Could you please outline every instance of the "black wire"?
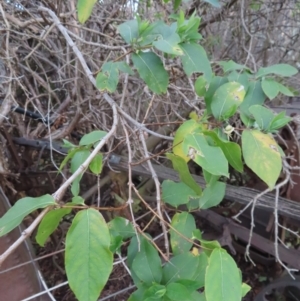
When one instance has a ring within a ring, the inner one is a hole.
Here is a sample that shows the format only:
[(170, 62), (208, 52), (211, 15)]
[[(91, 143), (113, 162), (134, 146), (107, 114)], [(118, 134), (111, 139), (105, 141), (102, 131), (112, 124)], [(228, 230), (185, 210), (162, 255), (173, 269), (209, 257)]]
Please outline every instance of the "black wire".
[[(42, 116), (41, 114), (33, 112), (29, 110), (27, 110), (19, 106), (11, 106), (12, 112), (15, 112), (26, 116), (39, 122), (42, 122), (47, 125), (52, 125), (53, 123), (53, 121), (49, 120), (49, 119)], [(0, 100), (0, 104), (4, 103), (2, 102), (4, 101)]]

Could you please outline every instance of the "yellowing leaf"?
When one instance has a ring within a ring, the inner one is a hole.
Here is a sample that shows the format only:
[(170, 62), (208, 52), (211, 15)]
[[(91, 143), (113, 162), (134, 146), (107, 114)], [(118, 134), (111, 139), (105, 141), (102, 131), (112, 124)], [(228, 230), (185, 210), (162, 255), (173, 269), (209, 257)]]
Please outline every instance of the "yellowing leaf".
[(242, 135), (242, 149), (244, 158), (247, 165), (250, 168), (272, 189), (274, 187), (279, 176), (282, 168), (282, 162), (279, 148), (276, 142), (272, 136), (263, 133), (257, 130), (245, 130)]
[(180, 126), (176, 132), (173, 143), (173, 153), (178, 156), (179, 156), (185, 160), (187, 163), (190, 159), (190, 158), (184, 154), (183, 150), (182, 146), (183, 147), (182, 143), (186, 135), (192, 133), (196, 130), (202, 126), (194, 120), (192, 119), (185, 122)]
[(97, 0), (78, 0), (77, 5), (78, 15), (78, 19), (80, 23), (84, 24), (86, 21), (90, 16), (92, 12), (93, 7)]

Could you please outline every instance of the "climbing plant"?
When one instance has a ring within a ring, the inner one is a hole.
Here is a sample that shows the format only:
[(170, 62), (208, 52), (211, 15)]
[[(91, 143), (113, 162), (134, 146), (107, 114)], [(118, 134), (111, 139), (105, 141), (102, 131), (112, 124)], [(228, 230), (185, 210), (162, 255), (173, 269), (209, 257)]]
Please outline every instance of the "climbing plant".
[[(117, 60), (105, 62), (96, 77), (96, 85), (99, 90), (108, 93), (116, 92), (121, 72), (139, 76), (153, 93), (162, 94), (167, 92), (169, 84), (169, 75), (164, 65), (164, 59), (179, 59), (187, 77), (197, 75), (194, 85), (195, 93), (205, 101), (205, 111), (200, 114), (192, 111), (188, 120), (182, 123), (175, 133), (172, 150), (165, 154), (181, 177), (179, 182), (164, 180), (161, 186), (162, 198), (164, 202), (176, 208), (184, 204), (187, 210), (176, 213), (168, 225), (172, 257), (164, 262), (149, 234), (137, 231), (134, 224), (122, 217), (116, 217), (107, 223), (97, 209), (86, 206), (80, 194), (80, 181), (86, 168), (98, 176), (102, 173), (103, 157), (99, 149), (107, 135), (106, 131), (94, 131), (83, 136), (77, 146), (65, 140), (65, 147), (69, 148), (68, 154), (61, 164), (60, 169), (69, 163), (71, 172), (76, 175), (71, 184), (72, 201), (66, 204), (58, 203), (53, 195), (45, 195), (38, 198), (22, 198), (0, 219), (0, 236), (4, 235), (20, 224), (25, 216), (37, 209), (47, 208), (38, 229), (36, 240), (42, 246), (57, 227), (64, 216), (70, 214), (73, 208), (79, 209), (66, 236), (65, 266), (70, 287), (80, 301), (90, 301), (97, 300), (108, 279), (113, 267), (113, 254), (121, 252), (121, 247), (128, 241), (127, 262), (136, 290), (130, 297), (129, 301), (173, 300), (240, 301), (251, 288), (242, 281), (241, 273), (232, 257), (215, 241), (206, 241), (197, 227), (192, 210), (207, 209), (218, 205), (224, 197), (226, 188), (225, 179), (229, 177), (230, 167), (242, 174), (245, 164), (272, 190), (275, 186), (281, 172), (283, 152), (272, 135), (292, 120), (283, 112), (277, 115), (264, 106), (265, 101), (274, 99), (279, 93), (293, 97), (293, 91), (282, 83), (283, 78), (295, 75), (298, 69), (286, 64), (280, 64), (260, 68), (256, 73), (246, 66), (232, 61), (220, 61), (215, 63), (223, 70), (216, 74), (201, 43), (202, 37), (198, 30), (201, 20), (195, 13), (187, 19), (181, 11), (177, 14), (169, 15), (169, 23), (159, 20), (153, 22), (142, 20), (139, 16), (118, 25), (118, 33), (130, 47), (126, 55), (131, 57), (128, 65), (122, 56)], [(88, 20), (96, 0), (78, 0), (78, 19), (82, 23)], [(193, 178), (189, 170), (189, 160), (202, 167), (206, 187), (200, 187)], [(240, 129), (235, 126), (236, 118), (242, 121)], [(233, 142), (232, 135), (240, 137), (240, 143)], [(177, 9), (181, 1), (175, 1), (173, 8)], [(219, 1), (206, 1), (218, 7)]]

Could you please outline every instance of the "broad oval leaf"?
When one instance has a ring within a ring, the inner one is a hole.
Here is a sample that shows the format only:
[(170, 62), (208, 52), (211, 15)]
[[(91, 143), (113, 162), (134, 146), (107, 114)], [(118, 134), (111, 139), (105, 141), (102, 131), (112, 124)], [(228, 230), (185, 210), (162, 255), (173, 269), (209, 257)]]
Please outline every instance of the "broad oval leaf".
[(169, 76), (167, 72), (164, 68), (161, 60), (155, 53), (151, 52), (141, 52), (132, 54), (132, 59), (133, 63), (137, 70), (140, 76), (154, 93), (161, 94), (166, 92), (169, 81)]
[(237, 109), (241, 104), (244, 98), (246, 93), (243, 85), (239, 83), (235, 82), (230, 82), (225, 84), (218, 88), (212, 98), (211, 107), (212, 113), (216, 119), (225, 120), (229, 118), (235, 114)]
[(208, 185), (204, 190), (199, 202), (199, 207), (202, 209), (207, 209), (218, 205), (223, 199), (225, 195), (226, 185), (225, 183), (217, 181), (211, 185)]
[(232, 60), (228, 60), (230, 61), (221, 61), (217, 63), (222, 66), (223, 72), (226, 73), (231, 71), (240, 70), (246, 69), (249, 70), (245, 65), (243, 65), (236, 63)]
[(45, 243), (48, 238), (57, 228), (62, 218), (66, 215), (70, 213), (72, 209), (70, 208), (58, 208), (53, 210), (52, 210), (46, 214), (39, 225), (37, 233), (36, 238), (37, 243), (41, 246), (44, 246)]
[(251, 113), (249, 112), (249, 108), (253, 105), (261, 105), (265, 102), (266, 97), (262, 89), (260, 80), (255, 82), (250, 82), (249, 85), (247, 92), (243, 101), (240, 107), (241, 112), (247, 116), (248, 117), (250, 117)]
[(158, 252), (152, 244), (148, 241), (144, 239), (143, 247), (140, 251), (136, 253), (135, 257), (132, 262), (132, 269), (136, 275), (142, 282), (148, 284), (146, 285), (151, 285), (153, 282), (160, 283), (162, 277), (162, 273), (161, 260), (158, 254)]
[(47, 194), (42, 196), (34, 198), (30, 197), (26, 197), (19, 200), (0, 218), (0, 237), (8, 233), (15, 228), (20, 225), (25, 216), (38, 209), (45, 208), (49, 206), (57, 205), (54, 198), (51, 195)]
[(272, 112), (272, 111), (260, 105), (254, 105), (249, 108), (250, 113), (252, 114), (255, 119), (257, 124), (261, 130), (267, 131), (269, 128), (275, 116)]
[(210, 114), (212, 113), (211, 106), (212, 101), (215, 91), (221, 86), (226, 83), (228, 83), (228, 79), (224, 77), (216, 76), (215, 77), (214, 76), (209, 84), (209, 86), (207, 91), (205, 94), (204, 101), (205, 99), (207, 113)]
[(212, 78), (212, 71), (211, 66), (206, 53), (203, 47), (195, 43), (181, 43), (180, 46), (184, 53), (184, 54), (181, 58), (184, 70), (187, 75), (187, 76), (191, 76), (192, 73), (198, 72), (203, 73), (204, 76), (207, 82), (210, 82)]
[(89, 166), (89, 168), (95, 175), (99, 175), (101, 173), (103, 165), (103, 155), (99, 153), (99, 154), (96, 155), (91, 162)]
[(197, 196), (196, 192), (184, 183), (183, 182), (177, 183), (170, 180), (164, 180), (162, 184), (162, 197), (164, 201), (174, 207), (177, 207), (181, 205), (189, 203), (190, 199), (190, 198), (194, 197), (198, 197)]
[(76, 152), (71, 160), (71, 172), (74, 173), (80, 167), (82, 163), (84, 163), (87, 158), (89, 157), (90, 153), (90, 151), (86, 149), (82, 149), (82, 150)]
[(154, 283), (151, 287), (149, 287), (145, 293), (144, 298), (146, 298), (146, 300), (160, 300), (160, 298), (164, 296), (166, 292), (166, 287), (163, 285), (158, 284)]
[(182, 158), (187, 162), (191, 159), (184, 153), (183, 148), (183, 141), (186, 136), (187, 135), (192, 133), (196, 131), (201, 128), (201, 125), (193, 119), (186, 121), (177, 129), (173, 142), (173, 153), (178, 156)]
[(248, 89), (250, 84), (250, 79), (252, 79), (248, 73), (246, 72), (241, 73), (236, 71), (233, 71), (228, 75), (227, 79), (228, 77), (229, 82), (237, 82), (243, 85), (246, 92), (247, 92)]
[(276, 142), (273, 137), (268, 134), (265, 134), (257, 130), (244, 130), (242, 134), (242, 150), (245, 162), (250, 169), (272, 189), (275, 185), (277, 180), (279, 177), (282, 167), (282, 162), (279, 148)]
[(190, 301), (191, 299), (191, 294), (187, 288), (183, 284), (177, 283), (172, 282), (167, 285), (166, 296), (171, 299), (169, 300), (178, 301)]
[(231, 256), (223, 249), (214, 249), (209, 259), (209, 264), (206, 271), (205, 282), (205, 291), (206, 301), (241, 301), (242, 295), (242, 285), (240, 277), (238, 268), (235, 262)]
[(180, 280), (180, 279), (193, 280), (199, 279), (199, 272), (198, 268), (203, 266), (201, 263), (201, 266), (199, 257), (203, 255), (195, 255), (190, 252), (185, 252), (187, 253), (180, 254), (173, 257), (166, 264), (163, 268), (163, 276), (162, 283), (166, 284)]
[(135, 40), (133, 39), (137, 39), (139, 35), (138, 24), (137, 20), (136, 19), (134, 20), (126, 21), (118, 26), (118, 31), (126, 43), (130, 44)]
[(217, 133), (213, 131), (203, 131), (204, 135), (211, 137), (214, 142), (215, 146), (217, 146), (221, 148), (224, 154), (230, 165), (234, 168), (239, 172), (243, 172), (243, 165), (240, 146), (236, 143), (228, 141), (225, 141), (219, 137)]
[(272, 100), (277, 96), (279, 92), (279, 88), (278, 87), (277, 82), (272, 79), (263, 79), (261, 83), (262, 87), (263, 90), (266, 96), (271, 100)]
[[(127, 250), (127, 263), (131, 271), (131, 277), (133, 280), (136, 286), (140, 288), (144, 284), (139, 277), (138, 277), (133, 268), (133, 262), (136, 257), (138, 253), (145, 254), (147, 253), (147, 249), (149, 249), (149, 244), (152, 246), (151, 242), (148, 239), (141, 235), (138, 235), (139, 239), (138, 240), (136, 235), (131, 238), (131, 240)], [(162, 265), (158, 263), (158, 260), (155, 261), (156, 263), (158, 265), (152, 268), (156, 271), (159, 271), (161, 266)], [(151, 240), (150, 236), (146, 234), (149, 238)], [(147, 276), (148, 275), (149, 277), (149, 274), (145, 275)], [(158, 254), (157, 255), (159, 258)]]
[(94, 209), (87, 209), (77, 213), (67, 234), (66, 239), (66, 244), (65, 261), (66, 271), (70, 287), (78, 299), (80, 301), (96, 301), (108, 279), (113, 267), (113, 253), (109, 250), (110, 242), (110, 234), (106, 223), (102, 215)]
[(183, 150), (185, 155), (190, 157), (193, 161), (209, 172), (214, 175), (224, 176), (228, 177), (228, 162), (223, 152), (220, 147), (210, 146), (205, 138), (203, 134), (193, 133), (195, 134), (188, 134), (185, 138), (183, 144)]
[(107, 134), (107, 132), (99, 130), (96, 130), (84, 135), (81, 139), (79, 143), (79, 145), (85, 146), (93, 144), (99, 141), (104, 138)]
[(153, 46), (157, 48), (159, 50), (163, 52), (175, 55), (183, 55), (183, 50), (179, 47), (178, 42), (179, 44), (181, 40), (178, 34), (177, 33), (173, 33), (172, 35), (167, 37), (163, 39), (159, 39), (159, 40), (153, 42)]
[(199, 76), (196, 81), (195, 84), (195, 91), (197, 94), (197, 95), (201, 97), (205, 95), (208, 89), (209, 85), (207, 83), (206, 78), (205, 80), (204, 76)]
[(116, 217), (108, 223), (108, 227), (110, 231), (114, 231), (120, 235), (124, 240), (130, 238), (135, 235), (135, 231), (133, 226), (131, 222), (128, 220), (122, 217)]
[(259, 78), (265, 76), (269, 74), (274, 74), (282, 76), (288, 76), (286, 77), (292, 76), (298, 73), (298, 70), (294, 67), (290, 65), (286, 64), (276, 64), (268, 67), (264, 67), (259, 69), (256, 75), (256, 78)]
[[(173, 217), (171, 222), (171, 226), (177, 231), (176, 233), (172, 228), (170, 231), (170, 240), (173, 254), (176, 255), (189, 251), (193, 243), (187, 240), (186, 238), (190, 239), (191, 240), (193, 236), (193, 232), (196, 228), (194, 217), (190, 214), (186, 212), (182, 212), (184, 213), (176, 213)], [(177, 234), (178, 231), (181, 235)]]
[(92, 12), (93, 7), (97, 0), (78, 0), (77, 5), (78, 15), (78, 19), (81, 24), (84, 24), (90, 16)]

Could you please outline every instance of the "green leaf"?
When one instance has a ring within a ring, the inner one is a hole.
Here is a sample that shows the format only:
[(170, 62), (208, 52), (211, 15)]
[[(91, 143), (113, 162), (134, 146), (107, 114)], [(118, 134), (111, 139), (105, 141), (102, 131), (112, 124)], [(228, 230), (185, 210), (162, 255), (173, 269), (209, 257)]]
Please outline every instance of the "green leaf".
[(120, 250), (123, 243), (123, 240), (121, 236), (116, 232), (112, 230), (110, 232), (111, 237), (111, 241), (110, 250), (112, 253), (117, 253), (121, 254), (121, 250)]
[(139, 39), (139, 44), (142, 48), (142, 46), (146, 46), (152, 44), (154, 41), (159, 40), (163, 40), (167, 39), (175, 33), (175, 29), (169, 26), (162, 21), (161, 20), (155, 22), (148, 27), (141, 35)]
[(278, 88), (281, 93), (287, 96), (288, 96), (292, 97), (296, 95), (288, 88), (280, 83), (276, 83), (278, 84)]
[(206, 301), (205, 295), (204, 291), (203, 293), (200, 293), (196, 291), (197, 292), (193, 292), (191, 295), (191, 300), (189, 301)]
[(167, 53), (175, 55), (183, 55), (183, 51), (182, 50), (179, 46), (178, 43), (182, 42), (178, 34), (177, 33), (173, 33), (172, 35), (164, 39), (160, 39), (154, 42), (153, 41), (153, 46), (157, 48), (159, 50), (165, 53)]
[(208, 256), (206, 255), (207, 254), (203, 252), (197, 256), (198, 260), (197, 268), (195, 273), (192, 278), (197, 284), (198, 288), (196, 289), (203, 288), (205, 285), (205, 279), (206, 269), (208, 265)]
[[(199, 283), (198, 285), (197, 281), (193, 280), (184, 279), (180, 279), (173, 283), (179, 283), (185, 286), (187, 290), (191, 293), (196, 290), (199, 289)], [(204, 267), (204, 271), (203, 275), (205, 276), (205, 269)], [(203, 286), (204, 284), (204, 278), (203, 280)]]
[(169, 81), (169, 76), (164, 68), (162, 63), (160, 59), (157, 55), (152, 52), (140, 52), (137, 54), (132, 54), (132, 59), (133, 63), (137, 70), (140, 76), (154, 93), (161, 94), (166, 92)]
[(282, 162), (280, 152), (277, 144), (273, 137), (268, 134), (265, 134), (257, 130), (244, 130), (242, 134), (242, 149), (245, 162), (250, 169), (272, 189), (274, 187), (279, 176), (282, 168)]
[(119, 81), (119, 74), (118, 67), (114, 62), (110, 61), (103, 64), (102, 68), (102, 72), (99, 72), (96, 78), (96, 84), (97, 88), (101, 91), (115, 92)]
[(131, 222), (128, 220), (122, 217), (116, 217), (108, 223), (108, 227), (111, 232), (112, 230), (116, 232), (121, 236), (123, 240), (125, 240), (134, 236), (135, 234), (134, 228)]
[(254, 127), (255, 121), (255, 120), (242, 112), (240, 112), (240, 118), (244, 125), (248, 128)]
[(146, 285), (142, 285), (144, 286), (140, 286), (136, 291), (132, 293), (127, 301), (139, 301), (143, 300), (145, 292), (148, 288)]
[(264, 103), (265, 99), (266, 98), (261, 86), (261, 82), (259, 81), (255, 81), (257, 82), (251, 82), (249, 83), (249, 87), (242, 103), (240, 106), (240, 110), (245, 116), (250, 117), (251, 117), (251, 113), (249, 112), (249, 108), (253, 105), (261, 105)]
[(198, 72), (203, 73), (204, 77), (208, 83), (209, 82), (210, 82), (212, 78), (212, 71), (210, 63), (207, 57), (207, 55), (203, 47), (195, 43), (181, 43), (180, 46), (184, 53), (184, 54), (181, 58), (184, 70), (187, 75), (187, 76), (191, 76), (192, 73)]
[[(81, 149), (81, 150), (76, 152), (71, 160), (71, 172), (74, 173), (89, 156), (90, 155), (90, 151), (86, 149)], [(77, 196), (79, 193), (79, 183), (81, 179), (82, 175), (81, 173), (72, 183), (71, 189), (73, 196)]]
[(115, 62), (115, 64), (118, 69), (119, 70), (130, 75), (134, 75), (134, 73), (127, 63), (123, 61), (119, 62)]
[(204, 76), (199, 76), (196, 81), (195, 84), (195, 91), (197, 94), (197, 95), (201, 97), (205, 95), (208, 90), (208, 85), (206, 79), (205, 80)]
[(284, 111), (275, 116), (270, 125), (269, 129), (271, 132), (277, 130), (281, 128), (291, 121), (293, 119), (285, 115), (285, 111)]
[(228, 162), (224, 154), (221, 149), (221, 148), (208, 145), (208, 143), (203, 134), (198, 134), (188, 134), (184, 140), (183, 145), (183, 149), (185, 154), (190, 156), (191, 159), (196, 163), (209, 172), (214, 175), (223, 175), (228, 177)]
[(206, 271), (205, 282), (205, 295), (207, 301), (241, 301), (242, 295), (241, 282), (239, 274), (239, 271), (235, 262), (229, 254), (223, 249), (214, 249), (209, 259), (209, 263), (208, 267)]
[(81, 149), (77, 147), (76, 148), (72, 148), (68, 150), (68, 154), (67, 155), (64, 159), (60, 165), (59, 170), (60, 171), (62, 171), (63, 167), (67, 164), (70, 159), (73, 158), (73, 157), (75, 153), (80, 151)]
[(201, 128), (201, 124), (200, 124), (196, 121), (193, 119), (189, 119), (191, 120), (186, 121), (177, 129), (173, 142), (173, 153), (177, 156), (181, 157), (186, 161), (184, 162), (188, 162), (190, 159), (185, 153), (184, 155), (183, 146), (183, 141), (186, 136), (187, 135), (192, 133), (200, 129)]
[(180, 157), (173, 154), (168, 153), (167, 152), (166, 157), (172, 161), (173, 167), (179, 174), (180, 180), (194, 191), (197, 195), (201, 195), (202, 194), (202, 190), (201, 188), (196, 182), (192, 176), (190, 172), (187, 164), (184, 159)]
[(25, 216), (38, 209), (45, 208), (51, 206), (57, 205), (54, 199), (51, 195), (47, 194), (42, 196), (34, 198), (30, 197), (26, 197), (19, 200), (0, 218), (0, 237), (8, 233), (15, 228), (20, 225)]
[(215, 76), (210, 83), (209, 86), (207, 93), (206, 92), (204, 101), (205, 99), (207, 113), (210, 114), (212, 113), (211, 106), (212, 100), (216, 90), (221, 86), (229, 81), (228, 80), (228, 79), (224, 77)]
[(49, 236), (56, 230), (62, 218), (66, 215), (70, 213), (72, 209), (70, 208), (57, 208), (47, 213), (44, 217), (39, 225), (37, 233), (36, 238), (37, 243), (41, 246), (44, 247), (44, 245)]
[(157, 284), (155, 283), (147, 289), (144, 295), (144, 299), (142, 300), (148, 300), (145, 298), (151, 298), (154, 300), (161, 300), (161, 296), (162, 297), (165, 295), (166, 291), (166, 287), (163, 285)]
[(245, 91), (247, 91), (249, 87), (250, 83), (250, 77), (248, 73), (246, 72), (241, 73), (236, 71), (234, 71), (230, 73), (227, 78), (228, 78), (229, 82), (237, 82), (244, 86)]
[(77, 213), (67, 234), (66, 239), (66, 244), (65, 261), (66, 271), (70, 287), (79, 301), (96, 301), (108, 279), (113, 267), (113, 255), (109, 249), (110, 243), (110, 234), (106, 223), (102, 215), (97, 211), (93, 209), (87, 209)]
[(275, 81), (271, 79), (263, 79), (261, 84), (262, 86), (262, 88), (266, 96), (271, 100), (275, 98), (278, 94), (279, 93), (279, 89), (276, 81)]
[(248, 284), (244, 283), (242, 283), (242, 297), (244, 297), (251, 289), (251, 288)]
[(190, 301), (191, 295), (190, 297), (190, 293), (187, 288), (183, 285), (179, 283), (176, 283), (172, 282), (174, 283), (169, 283), (167, 286), (166, 296), (172, 300), (177, 301)]
[(122, 37), (125, 41), (125, 42), (129, 44), (133, 43), (134, 39), (137, 39), (139, 35), (138, 24), (137, 20), (129, 20), (131, 21), (127, 21), (121, 24), (117, 27), (118, 31)]
[(84, 24), (90, 16), (92, 12), (93, 7), (97, 0), (78, 0), (77, 4), (78, 18), (79, 22), (82, 24)]
[(230, 117), (234, 115), (237, 109), (241, 104), (244, 98), (246, 93), (243, 85), (239, 83), (235, 82), (230, 82), (225, 84), (218, 88), (213, 96), (211, 104), (211, 109), (213, 114), (216, 119), (222, 120), (226, 120), (230, 118)]
[(294, 75), (298, 73), (298, 70), (290, 65), (286, 64), (276, 64), (268, 67), (264, 67), (259, 69), (256, 75), (256, 78), (258, 78), (271, 74), (275, 74), (281, 76), (289, 77)]
[(203, 1), (208, 3), (215, 7), (220, 8), (221, 6), (221, 2), (220, 4), (219, 0), (203, 0)]
[(250, 70), (244, 65), (238, 64), (231, 60), (227, 61), (221, 61), (217, 63), (221, 66), (222, 66), (223, 72), (226, 73), (231, 72), (229, 71), (241, 70), (245, 70), (243, 69)]
[(261, 130), (267, 131), (269, 128), (275, 116), (274, 115), (272, 111), (260, 105), (254, 105), (249, 108), (250, 113), (252, 114), (255, 119), (257, 124)]
[(187, 253), (180, 254), (173, 257), (166, 264), (163, 268), (163, 279), (162, 283), (167, 284), (172, 282), (176, 282), (177, 280), (182, 279), (193, 280), (195, 274), (196, 274), (199, 264), (199, 255), (196, 256), (190, 252), (185, 252)]
[(72, 182), (71, 187), (71, 192), (73, 196), (73, 197), (77, 197), (79, 195), (80, 189), (80, 185), (79, 185), (82, 175), (79, 176)]
[(218, 248), (222, 248), (221, 247), (220, 243), (216, 240), (210, 241), (204, 240), (202, 237), (202, 235), (199, 229), (195, 229), (197, 230), (193, 231), (193, 239), (198, 239), (201, 244), (202, 249), (203, 247), (204, 254), (205, 254), (209, 257), (214, 249)]
[(170, 240), (173, 254), (176, 255), (183, 253), (190, 250), (190, 249), (193, 244), (192, 242), (186, 240), (185, 238), (187, 238), (191, 240), (193, 231), (197, 228), (196, 227), (194, 217), (190, 214), (186, 212), (182, 212), (184, 213), (176, 213), (173, 217), (171, 222), (171, 226), (178, 232), (182, 234), (182, 235), (177, 234), (174, 230), (170, 229)]
[(219, 182), (216, 182), (211, 185), (210, 184), (204, 189), (203, 194), (200, 199), (199, 206), (202, 209), (207, 209), (218, 205), (223, 199), (225, 195), (226, 185), (225, 183), (221, 182), (217, 181)]
[(215, 144), (215, 146), (217, 146), (221, 148), (226, 158), (231, 166), (239, 172), (243, 172), (243, 165), (240, 146), (236, 143), (228, 141), (225, 141), (220, 138), (216, 132), (210, 131), (204, 131), (203, 134), (212, 138)]
[(180, 5), (182, 1), (183, 0), (174, 0), (174, 4), (173, 7), (174, 11), (176, 11)]
[(72, 202), (73, 204), (84, 205), (85, 200), (80, 196), (76, 195), (78, 196), (74, 196), (72, 199)]
[(100, 153), (96, 155), (91, 162), (89, 166), (89, 168), (95, 175), (99, 175), (102, 171), (103, 163), (103, 155)]
[(84, 135), (81, 139), (79, 143), (79, 144), (83, 146), (87, 146), (95, 143), (103, 139), (107, 134), (107, 132), (99, 130), (96, 130)]
[(194, 197), (197, 197), (197, 195), (193, 189), (192, 189), (184, 183), (180, 182), (176, 183), (170, 180), (164, 180), (162, 184), (162, 197), (164, 201), (165, 202), (176, 208), (181, 205), (189, 203), (190, 199)]
[(137, 252), (132, 262), (132, 269), (138, 278), (144, 283), (150, 286), (153, 282), (160, 283), (162, 277), (162, 273), (161, 260), (158, 254), (158, 252), (152, 244), (149, 241), (145, 240), (143, 242), (143, 248), (141, 248), (140, 252)]
[(65, 139), (61, 139), (63, 140), (63, 145), (62, 146), (66, 148), (73, 148), (77, 146), (75, 145), (69, 141)]
[(86, 149), (81, 149), (81, 150), (75, 153), (71, 161), (71, 171), (72, 173), (76, 172), (79, 167), (80, 167), (82, 163), (84, 163), (87, 158), (89, 157), (90, 153), (90, 151)]
[[(134, 259), (135, 259), (138, 253), (145, 254), (146, 254), (147, 250), (147, 249), (151, 248), (152, 244), (145, 237), (141, 235), (138, 236), (140, 240), (138, 240), (136, 235), (134, 236), (133, 236), (129, 245), (127, 249), (127, 263), (129, 267), (131, 270), (131, 277), (138, 288), (143, 287), (144, 283), (136, 274), (132, 267)], [(157, 270), (159, 269), (157, 266), (153, 268)], [(146, 234), (149, 238), (151, 240), (150, 236)], [(149, 246), (150, 243), (150, 247)]]

